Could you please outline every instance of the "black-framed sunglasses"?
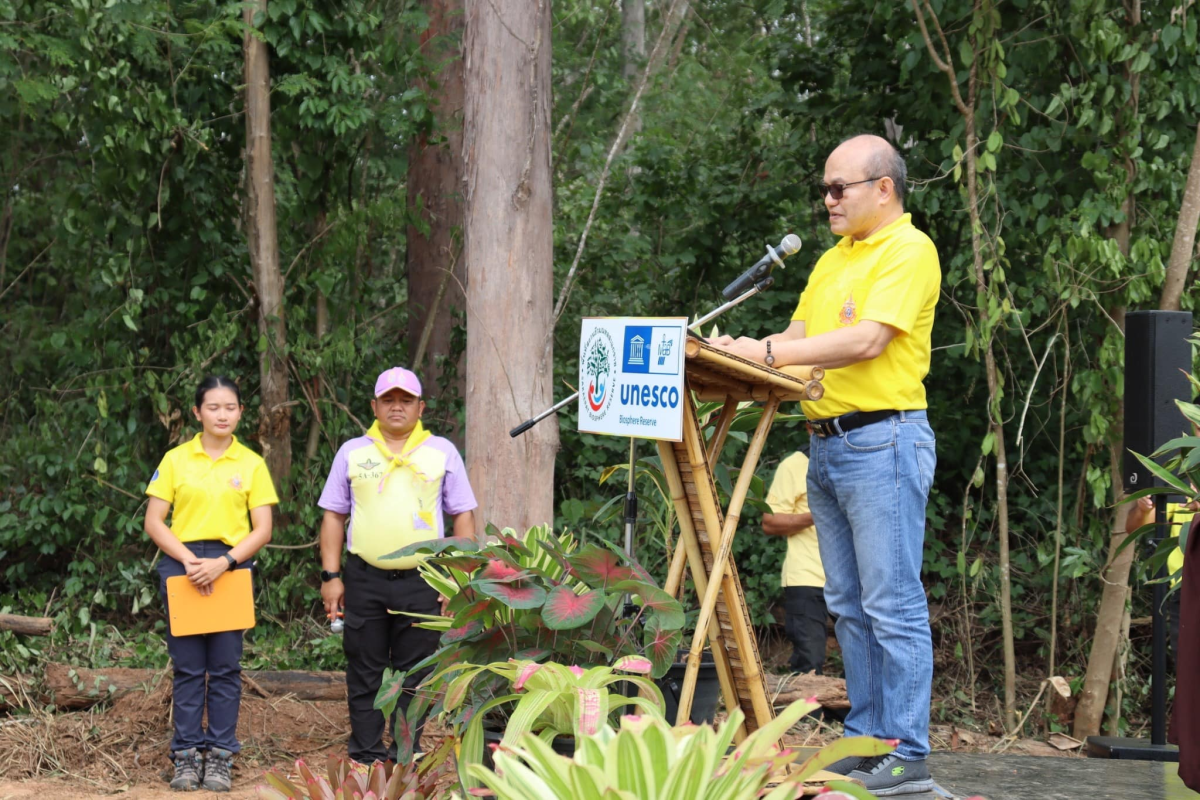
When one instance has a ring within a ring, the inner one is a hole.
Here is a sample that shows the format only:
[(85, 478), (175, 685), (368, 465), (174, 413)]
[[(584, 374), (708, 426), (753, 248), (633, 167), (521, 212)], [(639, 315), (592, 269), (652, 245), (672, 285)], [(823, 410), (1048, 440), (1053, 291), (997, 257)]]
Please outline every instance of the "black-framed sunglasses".
[(861, 184), (874, 182), (882, 178), (880, 177), (874, 177), (866, 180), (842, 184), (838, 183), (830, 184), (818, 183), (816, 187), (822, 200), (828, 195), (835, 201), (839, 201), (843, 198), (844, 190), (848, 187)]

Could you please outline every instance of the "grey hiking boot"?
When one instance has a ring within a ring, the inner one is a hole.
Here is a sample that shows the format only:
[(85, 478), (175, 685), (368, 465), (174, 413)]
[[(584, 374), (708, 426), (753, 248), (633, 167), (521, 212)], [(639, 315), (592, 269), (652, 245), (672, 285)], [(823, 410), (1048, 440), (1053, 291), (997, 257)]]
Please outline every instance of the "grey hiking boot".
[(177, 791), (193, 791), (199, 789), (201, 785), (202, 767), (202, 755), (197, 749), (192, 748), (185, 750), (173, 752), (171, 758), (174, 764), (174, 775), (169, 784), (171, 789)]
[(893, 754), (866, 759), (847, 776), (861, 781), (866, 789), (878, 797), (882, 797), (931, 791), (934, 786), (925, 759), (906, 761)]
[(205, 760), (205, 766), (203, 778), (203, 788), (210, 791), (219, 792), (229, 792), (232, 784), (231, 772), (233, 763), (233, 753), (227, 750), (219, 748), (213, 748), (208, 753)]

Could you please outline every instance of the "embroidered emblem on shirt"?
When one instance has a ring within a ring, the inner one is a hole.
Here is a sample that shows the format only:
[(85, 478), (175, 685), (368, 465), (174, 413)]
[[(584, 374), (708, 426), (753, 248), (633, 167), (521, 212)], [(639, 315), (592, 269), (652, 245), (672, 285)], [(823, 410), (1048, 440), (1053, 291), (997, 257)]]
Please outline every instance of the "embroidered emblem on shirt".
[(242, 490), (242, 482), (240, 476), (235, 474), (229, 481), (230, 485), (236, 490)]
[(369, 471), (373, 470), (381, 466), (381, 462), (375, 462), (369, 458), (364, 462), (360, 462), (357, 466), (364, 470)]
[(160, 473), (158, 469), (156, 469), (153, 474), (150, 480), (150, 483), (152, 483), (158, 479)]
[(839, 323), (844, 326), (856, 324), (857, 318), (857, 308), (852, 293), (845, 302), (838, 316)]

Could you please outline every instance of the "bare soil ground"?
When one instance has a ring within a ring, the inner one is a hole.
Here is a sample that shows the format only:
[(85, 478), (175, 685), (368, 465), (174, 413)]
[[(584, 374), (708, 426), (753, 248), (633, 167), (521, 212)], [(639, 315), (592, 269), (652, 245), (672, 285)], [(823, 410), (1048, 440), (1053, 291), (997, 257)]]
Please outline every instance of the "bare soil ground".
[[(0, 717), (0, 800), (35, 798), (88, 798), (117, 796), (145, 800), (179, 797), (166, 786), (169, 744), (172, 730), (169, 671), (165, 670), (156, 686), (148, 692), (133, 692), (118, 698), (109, 707), (71, 713), (40, 713), (23, 717)], [(344, 755), (349, 726), (344, 702), (310, 702), (257, 696), (249, 685), (244, 691), (238, 733), (243, 748), (235, 766), (233, 791), (228, 794), (197, 792), (188, 796), (237, 799), (253, 798), (264, 773), (273, 767), (293, 775), (295, 759), (303, 759), (323, 774), (328, 755)], [(972, 753), (1001, 752), (1043, 756), (1076, 757), (1077, 752), (1059, 750), (1043, 741), (1028, 739), (1006, 740), (996, 735), (950, 725), (935, 725), (930, 729), (933, 749)], [(841, 735), (837, 724), (807, 718), (784, 738), (787, 746), (820, 747)], [(764, 642), (763, 659), (768, 668), (782, 666), (787, 654), (769, 642)], [(444, 732), (432, 723), (426, 728), (425, 749), (429, 751)]]

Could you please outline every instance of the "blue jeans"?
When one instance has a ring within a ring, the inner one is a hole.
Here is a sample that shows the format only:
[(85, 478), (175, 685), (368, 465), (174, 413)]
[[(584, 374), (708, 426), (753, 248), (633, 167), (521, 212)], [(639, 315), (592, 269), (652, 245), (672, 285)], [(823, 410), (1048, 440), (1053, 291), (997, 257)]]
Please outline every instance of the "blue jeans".
[(927, 601), (920, 575), (924, 540), (926, 504), (936, 464), (935, 437), (924, 410), (904, 412), (838, 436), (812, 437), (807, 489), (826, 577), (825, 598), (829, 613), (836, 618), (836, 635), (842, 651), (850, 709), (845, 721), (845, 735), (900, 739), (895, 753), (906, 760), (924, 759), (929, 753), (928, 735), (933, 659)]
[[(236, 734), (242, 687), (240, 660), (243, 648), (243, 630), (178, 637), (171, 635), (168, 621), (166, 639), (173, 666), (173, 704), (174, 734), (170, 748), (172, 752), (194, 748), (204, 751), (220, 747), (236, 754), (241, 749)], [(166, 578), (187, 574), (184, 565), (164, 553), (157, 564), (162, 600), (167, 607)], [(229, 545), (219, 541), (195, 541), (184, 543), (198, 559), (218, 557), (232, 549)], [(239, 565), (239, 569), (251, 568), (252, 561)], [(207, 709), (207, 730), (202, 724)]]

